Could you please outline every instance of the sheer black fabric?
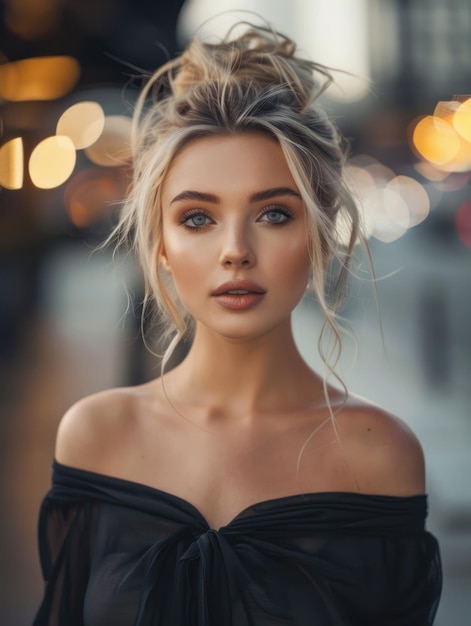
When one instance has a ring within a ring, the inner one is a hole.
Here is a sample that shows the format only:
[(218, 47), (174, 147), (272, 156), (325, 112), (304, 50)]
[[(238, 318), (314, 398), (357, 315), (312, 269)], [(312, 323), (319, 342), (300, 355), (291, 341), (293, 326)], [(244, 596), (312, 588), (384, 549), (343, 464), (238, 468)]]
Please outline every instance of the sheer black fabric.
[(33, 626), (431, 626), (441, 592), (441, 568), (437, 541), (424, 527), (427, 509), (426, 496), (397, 497), (340, 493), (317, 493), (276, 498), (250, 506), (219, 530), (211, 529), (195, 507), (177, 496), (143, 485), (54, 463), (53, 486), (43, 502), (39, 526), (39, 545), (46, 590)]

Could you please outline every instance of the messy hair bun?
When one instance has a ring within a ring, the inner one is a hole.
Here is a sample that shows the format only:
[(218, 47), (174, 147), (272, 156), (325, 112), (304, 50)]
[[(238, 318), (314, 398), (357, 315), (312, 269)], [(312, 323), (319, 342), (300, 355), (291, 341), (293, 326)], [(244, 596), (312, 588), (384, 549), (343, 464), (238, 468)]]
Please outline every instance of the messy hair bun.
[[(324, 315), (325, 323), (334, 333), (335, 360), (340, 344), (336, 321), (355, 244), (361, 237), (357, 207), (343, 180), (342, 171), (346, 156), (346, 146), (337, 129), (318, 105), (318, 98), (332, 80), (327, 68), (296, 56), (296, 46), (289, 38), (268, 29), (246, 25), (246, 32), (234, 38), (232, 29), (221, 43), (205, 43), (195, 37), (182, 54), (159, 69), (149, 80), (138, 101), (134, 121), (133, 148), (133, 185), (116, 230), (122, 240), (130, 236), (141, 261), (146, 284), (145, 310), (153, 303), (174, 337), (167, 351), (167, 357), (180, 339), (191, 331), (191, 320), (181, 306), (158, 261), (163, 239), (161, 201), (162, 185), (173, 159), (191, 140), (200, 137), (256, 131), (266, 133), (279, 143), (303, 200), (307, 216), (309, 248), (312, 261), (312, 289)], [(327, 266), (335, 258), (336, 276), (330, 274), (326, 290)], [(338, 236), (339, 223), (343, 231), (341, 245)], [(322, 355), (331, 370), (332, 359)]]
[(294, 57), (296, 46), (288, 37), (252, 28), (235, 40), (228, 40), (219, 44), (202, 44), (195, 38), (179, 58), (179, 69), (173, 82), (174, 93), (181, 96), (205, 83), (213, 81), (247, 87), (255, 84), (258, 89), (266, 89), (278, 84), (289, 85), (292, 95), (296, 97), (299, 107), (305, 108), (318, 93), (313, 75), (314, 63)]

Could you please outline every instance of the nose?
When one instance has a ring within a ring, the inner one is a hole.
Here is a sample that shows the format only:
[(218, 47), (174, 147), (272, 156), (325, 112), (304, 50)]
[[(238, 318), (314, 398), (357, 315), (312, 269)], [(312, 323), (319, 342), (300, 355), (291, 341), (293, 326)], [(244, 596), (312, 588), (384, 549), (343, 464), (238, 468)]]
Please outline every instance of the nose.
[(255, 264), (255, 254), (253, 246), (250, 242), (246, 232), (241, 228), (234, 228), (228, 229), (225, 237), (221, 251), (220, 260), (221, 265), (227, 268), (242, 267), (247, 269), (251, 267)]

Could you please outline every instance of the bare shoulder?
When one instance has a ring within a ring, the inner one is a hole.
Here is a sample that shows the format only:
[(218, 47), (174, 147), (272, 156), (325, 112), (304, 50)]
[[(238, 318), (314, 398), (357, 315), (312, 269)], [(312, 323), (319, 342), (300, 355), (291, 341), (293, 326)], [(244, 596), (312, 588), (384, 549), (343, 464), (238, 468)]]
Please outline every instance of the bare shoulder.
[(143, 399), (143, 387), (118, 388), (95, 393), (80, 400), (67, 411), (61, 420), (57, 433), (55, 453), (56, 460), (62, 464), (103, 473), (110, 473), (117, 459), (121, 458), (133, 435), (133, 431), (137, 430)]
[(424, 457), (421, 445), (417, 437), (411, 429), (403, 420), (381, 408), (360, 398), (352, 397), (343, 411), (338, 415), (339, 433), (352, 465), (360, 488), (363, 493), (403, 496), (423, 494), (425, 490), (425, 468)]

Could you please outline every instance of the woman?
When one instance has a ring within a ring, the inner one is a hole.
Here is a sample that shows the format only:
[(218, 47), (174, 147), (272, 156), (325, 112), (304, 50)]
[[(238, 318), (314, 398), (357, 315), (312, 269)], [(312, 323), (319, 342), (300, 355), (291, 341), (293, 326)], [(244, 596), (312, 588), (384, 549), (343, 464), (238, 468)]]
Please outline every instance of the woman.
[[(147, 283), (147, 305), (155, 303), (174, 336), (165, 356), (161, 377), (144, 385), (99, 393), (80, 401), (64, 416), (58, 432), (53, 485), (43, 504), (40, 523), (40, 550), (47, 589), (35, 625), (264, 626), (283, 624), (297, 626), (432, 625), (440, 592), (440, 563), (436, 540), (423, 528), (426, 515), (423, 454), (416, 438), (399, 419), (333, 385), (310, 369), (298, 352), (291, 330), (291, 314), (310, 284), (334, 338), (327, 346), (326, 371), (330, 372), (339, 346), (335, 316), (355, 244), (362, 241), (356, 204), (341, 179), (345, 153), (340, 135), (315, 102), (330, 75), (322, 68), (295, 56), (295, 45), (283, 36), (252, 27), (238, 38), (210, 46), (195, 39), (184, 53), (155, 74), (139, 101), (134, 149), (134, 183), (116, 231), (122, 241), (132, 235)], [(192, 337), (190, 352), (179, 366), (165, 372), (165, 363), (178, 341)], [(349, 227), (349, 244), (338, 245), (339, 229)], [(338, 268), (336, 287), (332, 288), (332, 267)]]

